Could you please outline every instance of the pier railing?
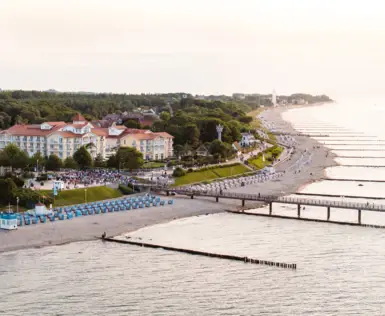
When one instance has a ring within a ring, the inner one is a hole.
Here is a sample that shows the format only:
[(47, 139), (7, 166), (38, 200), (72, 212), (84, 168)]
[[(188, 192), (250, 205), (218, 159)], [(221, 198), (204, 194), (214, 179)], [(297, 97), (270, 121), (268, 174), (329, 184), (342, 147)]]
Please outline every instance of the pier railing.
[(368, 203), (363, 203), (343, 201), (335, 201), (316, 199), (310, 199), (291, 197), (285, 197), (272, 195), (250, 194), (224, 192), (221, 194), (215, 191), (204, 191), (184, 190), (176, 189), (171, 191), (181, 195), (194, 196), (200, 196), (233, 199), (249, 201), (256, 201), (268, 203), (280, 203), (289, 204), (304, 205), (324, 207), (337, 208), (349, 209), (364, 210), (381, 212), (385, 212), (385, 205), (381, 204)]

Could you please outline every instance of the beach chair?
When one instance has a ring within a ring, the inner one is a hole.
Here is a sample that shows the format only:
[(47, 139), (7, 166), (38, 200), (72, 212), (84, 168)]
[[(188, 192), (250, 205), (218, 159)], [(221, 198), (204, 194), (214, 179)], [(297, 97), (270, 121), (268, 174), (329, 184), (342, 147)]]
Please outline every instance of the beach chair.
[(65, 218), (64, 214), (60, 213), (58, 216), (59, 220), (64, 220)]
[(160, 201), (160, 205), (163, 206), (165, 205), (165, 201)]
[(72, 219), (73, 217), (72, 213), (68, 213), (70, 212), (66, 213), (66, 219)]
[(25, 225), (30, 225), (30, 220), (29, 216), (24, 216), (24, 221)]
[(173, 205), (174, 201), (172, 200), (168, 200), (168, 204)]

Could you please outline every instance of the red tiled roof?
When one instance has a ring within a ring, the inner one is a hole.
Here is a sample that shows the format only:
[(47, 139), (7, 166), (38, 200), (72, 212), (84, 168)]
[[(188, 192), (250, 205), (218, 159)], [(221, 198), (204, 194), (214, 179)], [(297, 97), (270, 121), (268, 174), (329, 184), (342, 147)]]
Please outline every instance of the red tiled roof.
[(154, 122), (153, 120), (141, 120), (140, 123), (140, 125), (145, 126), (151, 126), (155, 123)]
[(133, 136), (137, 139), (144, 140), (151, 140), (157, 138), (157, 136), (153, 134), (135, 134), (135, 136)]
[(77, 113), (72, 119), (72, 121), (86, 121), (86, 119), (79, 113)]
[(80, 129), (84, 127), (89, 123), (87, 122), (79, 124), (67, 124), (67, 126), (71, 126), (75, 128), (76, 129)]
[(144, 134), (148, 132), (148, 130), (141, 129), (127, 128), (126, 128), (123, 133), (123, 134), (127, 135), (128, 134)]
[(66, 138), (79, 138), (77, 137), (81, 138), (83, 136), (81, 135), (70, 132), (64, 131), (58, 131), (57, 133), (63, 137)]
[(153, 133), (153, 134), (167, 138), (174, 138), (174, 137), (166, 132), (155, 132), (157, 133)]
[(9, 128), (6, 132), (12, 135), (19, 136), (46, 136), (58, 130), (64, 126), (61, 125), (57, 125), (48, 130), (44, 130), (40, 129), (40, 125), (24, 125), (18, 124)]
[(50, 122), (44, 122), (52, 126), (62, 125), (66, 125), (66, 123), (62, 121), (54, 121)]
[(95, 128), (91, 129), (91, 132), (95, 134), (95, 135), (102, 136), (108, 136), (108, 128)]

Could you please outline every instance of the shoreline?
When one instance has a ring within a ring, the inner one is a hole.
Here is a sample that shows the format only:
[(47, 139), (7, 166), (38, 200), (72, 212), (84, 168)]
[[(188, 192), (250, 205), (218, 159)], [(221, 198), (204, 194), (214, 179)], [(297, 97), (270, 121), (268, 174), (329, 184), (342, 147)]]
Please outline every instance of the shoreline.
[[(0, 253), (30, 248), (39, 248), (47, 246), (62, 245), (73, 242), (88, 241), (99, 239), (105, 231), (109, 237), (132, 232), (145, 227), (167, 222), (177, 219), (211, 214), (242, 209), (246, 210), (260, 207), (263, 203), (257, 202), (249, 202), (242, 208), (238, 201), (221, 199), (217, 204), (214, 199), (202, 198), (192, 200), (187, 197), (174, 196), (167, 198), (174, 199), (175, 204), (161, 207), (155, 207), (88, 216), (68, 220), (22, 227), (15, 231), (0, 231)], [(286, 172), (284, 176), (277, 180), (230, 189), (229, 192), (270, 194), (277, 195), (289, 195), (297, 192), (304, 187), (325, 177), (324, 170), (328, 167), (339, 165), (334, 162), (335, 155), (331, 153), (326, 157), (326, 153), (330, 151), (317, 141), (306, 136), (294, 136), (298, 143), (295, 151), (290, 158), (282, 162), (276, 167), (276, 171), (284, 171), (294, 164), (301, 156), (305, 149), (311, 149), (315, 146), (320, 148), (314, 149), (314, 154), (310, 164), (303, 166), (301, 172), (296, 174), (292, 171)], [(291, 124), (283, 120), (282, 114), (291, 107), (269, 109), (264, 111), (264, 118), (286, 132), (296, 132)], [(296, 110), (303, 106), (295, 106)]]

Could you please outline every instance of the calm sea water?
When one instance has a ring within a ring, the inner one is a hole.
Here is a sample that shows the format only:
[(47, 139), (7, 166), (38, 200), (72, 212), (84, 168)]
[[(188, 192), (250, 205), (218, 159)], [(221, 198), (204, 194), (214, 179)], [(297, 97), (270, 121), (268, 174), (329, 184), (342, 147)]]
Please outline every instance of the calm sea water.
[[(125, 245), (97, 242), (75, 243), (62, 246), (5, 253), (0, 255), (0, 315), (244, 315), (385, 315), (385, 230), (341, 226), (229, 214), (218, 214), (184, 219), (143, 229), (131, 234), (131, 237), (161, 244), (298, 264), (297, 271), (266, 267)], [(319, 107), (292, 110), (285, 113), (284, 118), (303, 130), (324, 134), (335, 130), (334, 137), (318, 139), (339, 156), (336, 160), (341, 166), (325, 169), (325, 177), (331, 179), (305, 186), (302, 193), (385, 197), (385, 183), (371, 182), (336, 181), (332, 179), (385, 180), (385, 168), (372, 166), (385, 166), (385, 130), (381, 127), (385, 112), (381, 107), (368, 104), (362, 116), (362, 107), (350, 102)], [(353, 211), (332, 209), (331, 216), (332, 220), (357, 221), (357, 214)], [(362, 222), (385, 225), (385, 214), (364, 212)], [(308, 206), (302, 213), (306, 217), (325, 218), (325, 209)], [(273, 211), (279, 214), (295, 215), (296, 207), (276, 205)], [(342, 197), (326, 198), (322, 199), (367, 202), (385, 205), (385, 200), (350, 199)], [(311, 200), (315, 196), (303, 196)], [(380, 149), (371, 152), (365, 149)], [(267, 212), (263, 209), (254, 212)]]

